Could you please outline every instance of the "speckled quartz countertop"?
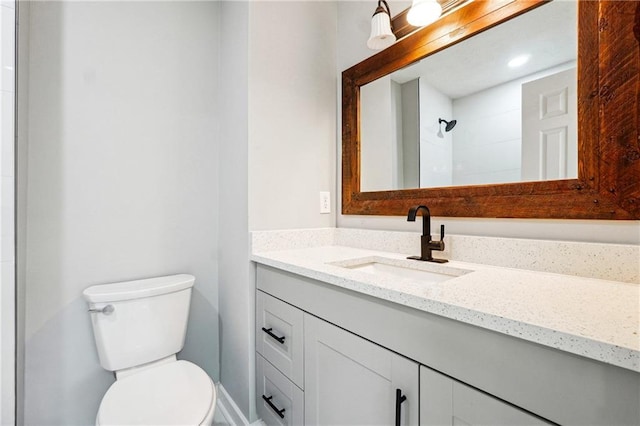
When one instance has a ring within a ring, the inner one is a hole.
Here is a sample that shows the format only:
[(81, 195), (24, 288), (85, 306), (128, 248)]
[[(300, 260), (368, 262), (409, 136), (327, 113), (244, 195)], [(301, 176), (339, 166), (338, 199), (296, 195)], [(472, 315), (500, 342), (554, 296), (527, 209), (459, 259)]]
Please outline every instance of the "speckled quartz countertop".
[(415, 262), (415, 268), (438, 268), (437, 264), (405, 260), (405, 254), (335, 245), (323, 245), (314, 247), (257, 251), (255, 246), (251, 259), (255, 262), (354, 291), (540, 344), (635, 371), (640, 373), (640, 288), (638, 284), (470, 263), (452, 260), (444, 266), (470, 272), (439, 282), (409, 278), (400, 278), (344, 267), (352, 264), (380, 260), (386, 263), (406, 266), (406, 262)]

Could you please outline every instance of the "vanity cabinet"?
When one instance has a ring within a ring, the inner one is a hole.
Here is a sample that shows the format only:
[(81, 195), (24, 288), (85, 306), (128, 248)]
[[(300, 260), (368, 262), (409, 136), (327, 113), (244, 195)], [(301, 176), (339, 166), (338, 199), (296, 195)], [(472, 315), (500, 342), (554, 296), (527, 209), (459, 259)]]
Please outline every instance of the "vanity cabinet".
[(378, 425), (383, 426), (396, 424), (397, 415), (400, 425), (412, 426), (481, 425), (503, 426), (524, 425), (551, 425), (538, 417), (389, 350), (258, 290), (256, 298), (256, 365), (258, 385), (258, 414), (267, 425), (288, 426)]
[(412, 361), (309, 314), (305, 314), (305, 426), (360, 425), (396, 425), (396, 415), (400, 416), (400, 425), (418, 425), (419, 381), (419, 365)]
[(482, 392), (426, 367), (421, 365), (420, 370), (420, 426), (488, 425), (497, 426), (532, 425), (550, 425), (551, 423), (545, 421), (507, 403)]
[(258, 290), (256, 300), (256, 361), (258, 392), (257, 398), (258, 414), (267, 425), (289, 426), (302, 425), (332, 426), (337, 424), (374, 426), (395, 424), (396, 416), (400, 416), (400, 425), (418, 426), (419, 384), (419, 364), (320, 319)]
[[(285, 408), (284, 416), (297, 415), (300, 423), (282, 423), (282, 418), (270, 420), (261, 414), (267, 410), (274, 411), (258, 393), (258, 412), (268, 424), (346, 425), (351, 424), (395, 424), (395, 392), (398, 388), (408, 399), (402, 403), (402, 425), (490, 424), (495, 425), (538, 425), (543, 424), (582, 425), (640, 425), (640, 374), (635, 372), (469, 324), (409, 307), (267, 266), (257, 265), (256, 356), (259, 370), (258, 385), (259, 392), (272, 392), (275, 386), (292, 408), (276, 406), (276, 411)], [(277, 338), (285, 336), (285, 345), (273, 343)], [(272, 328), (275, 338), (261, 330)], [(293, 396), (285, 397), (288, 388)]]

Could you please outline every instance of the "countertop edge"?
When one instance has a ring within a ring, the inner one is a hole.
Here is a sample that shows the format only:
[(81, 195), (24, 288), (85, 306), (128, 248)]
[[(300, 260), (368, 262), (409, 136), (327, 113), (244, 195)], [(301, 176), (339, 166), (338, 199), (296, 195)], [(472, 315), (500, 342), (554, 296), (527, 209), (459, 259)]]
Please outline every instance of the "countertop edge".
[(322, 282), (401, 305), (507, 335), (580, 356), (640, 373), (640, 351), (594, 340), (588, 338), (534, 325), (511, 319), (490, 314), (386, 288), (381, 292), (381, 288), (373, 284), (341, 277), (325, 272), (269, 258), (258, 253), (254, 253), (250, 257), (251, 261)]

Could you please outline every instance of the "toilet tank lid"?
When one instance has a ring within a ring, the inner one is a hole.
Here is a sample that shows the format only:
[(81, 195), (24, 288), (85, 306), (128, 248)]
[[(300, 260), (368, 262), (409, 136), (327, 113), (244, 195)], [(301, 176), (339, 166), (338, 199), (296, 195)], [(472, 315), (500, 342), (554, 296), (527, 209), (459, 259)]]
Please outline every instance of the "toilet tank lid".
[(107, 302), (112, 302), (135, 299), (171, 293), (193, 287), (195, 276), (184, 274), (179, 274), (177, 275), (167, 276), (123, 282), (114, 283), (90, 286), (83, 291), (83, 295), (87, 301), (92, 303)]

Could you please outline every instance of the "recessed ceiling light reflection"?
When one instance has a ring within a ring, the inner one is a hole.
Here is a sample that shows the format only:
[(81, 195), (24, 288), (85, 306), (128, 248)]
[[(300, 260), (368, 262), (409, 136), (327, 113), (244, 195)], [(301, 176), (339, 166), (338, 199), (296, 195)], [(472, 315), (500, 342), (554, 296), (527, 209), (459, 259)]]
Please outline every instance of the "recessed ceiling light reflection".
[(515, 57), (508, 62), (508, 66), (512, 68), (520, 67), (521, 66), (528, 62), (530, 58), (530, 55), (522, 55)]

